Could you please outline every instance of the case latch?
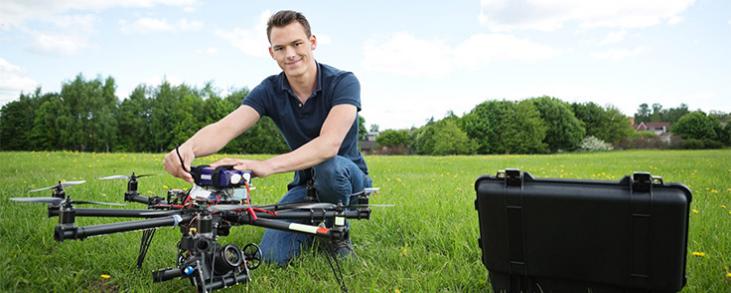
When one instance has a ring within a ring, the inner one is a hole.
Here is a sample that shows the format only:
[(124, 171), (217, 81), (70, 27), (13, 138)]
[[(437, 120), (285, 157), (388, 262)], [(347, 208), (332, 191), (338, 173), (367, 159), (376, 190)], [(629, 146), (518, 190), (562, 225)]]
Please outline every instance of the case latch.
[(653, 176), (647, 172), (635, 172), (632, 176), (632, 190), (635, 192), (651, 192), (652, 186), (654, 184), (663, 184), (663, 178), (659, 176)]
[(522, 186), (523, 176), (523, 172), (518, 169), (505, 169), (505, 170), (498, 172), (497, 177), (500, 178), (504, 178), (506, 183), (506, 186), (511, 187), (520, 187)]

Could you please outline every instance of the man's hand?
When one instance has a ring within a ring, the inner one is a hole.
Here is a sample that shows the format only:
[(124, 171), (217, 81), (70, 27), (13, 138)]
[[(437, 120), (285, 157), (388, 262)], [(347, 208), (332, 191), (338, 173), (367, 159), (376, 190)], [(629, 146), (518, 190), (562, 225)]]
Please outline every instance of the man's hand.
[(189, 170), (192, 162), (195, 157), (193, 149), (184, 145), (179, 147), (180, 156), (185, 166), (182, 166), (176, 150), (174, 149), (166, 155), (163, 162), (165, 170), (174, 176), (182, 179), (190, 183), (194, 183), (194, 181), (191, 174), (184, 170)]
[(253, 160), (249, 160), (229, 158), (223, 158), (209, 165), (213, 168), (226, 165), (231, 166), (235, 169), (244, 171), (247, 170), (251, 171), (254, 176), (262, 178), (273, 174), (273, 168), (268, 161)]

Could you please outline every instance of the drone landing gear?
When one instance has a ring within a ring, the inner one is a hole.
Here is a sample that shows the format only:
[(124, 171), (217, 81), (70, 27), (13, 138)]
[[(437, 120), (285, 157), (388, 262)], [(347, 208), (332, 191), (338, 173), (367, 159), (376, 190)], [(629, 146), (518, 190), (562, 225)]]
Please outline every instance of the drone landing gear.
[(151, 244), (152, 239), (157, 229), (153, 228), (152, 229), (148, 229), (144, 230), (141, 239), (139, 254), (137, 260), (137, 269), (141, 269), (148, 250)]

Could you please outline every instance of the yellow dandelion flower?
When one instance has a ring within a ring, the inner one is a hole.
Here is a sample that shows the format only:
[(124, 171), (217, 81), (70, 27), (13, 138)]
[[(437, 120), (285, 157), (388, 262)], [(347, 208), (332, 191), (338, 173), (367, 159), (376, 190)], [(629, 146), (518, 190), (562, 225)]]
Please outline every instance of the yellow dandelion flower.
[(722, 204), (721, 203), (720, 207), (725, 209), (728, 207), (726, 205)]
[(100, 277), (102, 279), (110, 279), (111, 277), (110, 275), (106, 274), (101, 274)]
[(710, 189), (710, 193), (717, 193), (720, 192), (716, 189)]
[(726, 278), (727, 278), (731, 279), (731, 272), (727, 272), (729, 273), (726, 273)]
[(692, 211), (694, 214), (698, 214), (699, 212), (699, 210), (697, 209), (692, 209)]
[(397, 287), (395, 290), (394, 288), (394, 293), (401, 293), (401, 292)]
[(698, 257), (705, 257), (705, 253), (703, 252), (692, 252), (692, 255)]

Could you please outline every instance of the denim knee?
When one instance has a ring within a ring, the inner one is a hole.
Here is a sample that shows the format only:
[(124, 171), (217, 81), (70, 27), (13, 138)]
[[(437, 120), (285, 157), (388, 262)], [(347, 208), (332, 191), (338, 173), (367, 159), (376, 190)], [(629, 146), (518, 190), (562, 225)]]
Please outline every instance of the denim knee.
[(365, 175), (351, 160), (341, 156), (337, 156), (323, 162), (317, 166), (313, 167), (315, 188), (317, 192), (320, 201), (325, 202), (336, 203), (341, 200), (345, 205), (349, 205), (349, 195), (364, 188)]

